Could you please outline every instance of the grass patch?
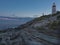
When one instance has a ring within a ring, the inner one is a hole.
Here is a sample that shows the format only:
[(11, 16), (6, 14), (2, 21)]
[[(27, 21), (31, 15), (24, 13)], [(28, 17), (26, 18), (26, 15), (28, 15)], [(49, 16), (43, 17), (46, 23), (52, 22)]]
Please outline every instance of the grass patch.
[(44, 18), (48, 18), (52, 15), (44, 15), (42, 16), (34, 19), (37, 21), (40, 21), (46, 19)]
[(7, 44), (1, 43), (0, 44), (1, 45), (5, 45)]
[(45, 26), (49, 27), (49, 29), (53, 29), (54, 30), (59, 28), (60, 26), (60, 21), (54, 21), (49, 23)]
[(52, 16), (56, 16), (56, 15), (60, 14), (60, 11), (56, 11), (58, 12), (54, 14), (52, 14)]
[(3, 33), (7, 32), (5, 31), (1, 31), (0, 29), (0, 34)]
[(57, 20), (59, 20), (60, 18), (60, 14), (58, 17), (57, 15)]
[(36, 29), (39, 30), (45, 30), (45, 28), (43, 27), (38, 27), (37, 25)]

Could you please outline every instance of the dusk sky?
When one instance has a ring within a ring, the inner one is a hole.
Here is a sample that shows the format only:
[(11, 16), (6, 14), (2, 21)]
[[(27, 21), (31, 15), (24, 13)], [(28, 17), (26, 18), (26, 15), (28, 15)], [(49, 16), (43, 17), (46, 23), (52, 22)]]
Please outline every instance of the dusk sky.
[(51, 13), (51, 10), (53, 2), (55, 2), (57, 7), (57, 10), (60, 10), (60, 0), (0, 0), (0, 16), (9, 16), (13, 17), (11, 16), (18, 17), (35, 17), (37, 14), (37, 16), (41, 16), (43, 12), (44, 13), (47, 14)]

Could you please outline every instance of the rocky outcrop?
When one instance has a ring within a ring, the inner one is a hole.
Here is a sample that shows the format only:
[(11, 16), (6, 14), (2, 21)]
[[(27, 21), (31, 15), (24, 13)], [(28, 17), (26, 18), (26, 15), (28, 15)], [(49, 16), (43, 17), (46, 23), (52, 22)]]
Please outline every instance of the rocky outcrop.
[(35, 18), (35, 19), (31, 21), (26, 23), (26, 24), (21, 25), (16, 28), (7, 29), (4, 31), (5, 30), (1, 31), (0, 32), (0, 45), (59, 45), (60, 38), (59, 34), (60, 26), (60, 12), (57, 13), (52, 15), (45, 15), (38, 18)]

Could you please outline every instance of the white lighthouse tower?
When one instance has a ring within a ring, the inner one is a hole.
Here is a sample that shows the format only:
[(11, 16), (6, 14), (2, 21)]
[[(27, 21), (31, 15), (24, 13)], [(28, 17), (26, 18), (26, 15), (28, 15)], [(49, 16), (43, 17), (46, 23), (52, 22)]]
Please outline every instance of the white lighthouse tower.
[(56, 7), (55, 3), (53, 3), (52, 8), (52, 14), (55, 14), (56, 12)]

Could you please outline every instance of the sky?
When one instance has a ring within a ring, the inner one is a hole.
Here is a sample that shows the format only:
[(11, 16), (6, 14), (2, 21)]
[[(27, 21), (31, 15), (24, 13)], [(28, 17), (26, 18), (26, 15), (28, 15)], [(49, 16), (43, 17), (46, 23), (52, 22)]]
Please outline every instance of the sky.
[(60, 0), (0, 0), (0, 16), (4, 16), (15, 17), (33, 17), (40, 16), (44, 13), (45, 14), (50, 14), (52, 10), (52, 6), (53, 2), (55, 2), (57, 7), (57, 10), (60, 10)]

